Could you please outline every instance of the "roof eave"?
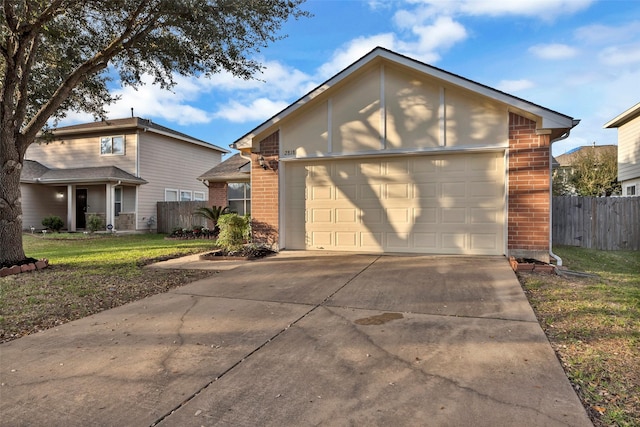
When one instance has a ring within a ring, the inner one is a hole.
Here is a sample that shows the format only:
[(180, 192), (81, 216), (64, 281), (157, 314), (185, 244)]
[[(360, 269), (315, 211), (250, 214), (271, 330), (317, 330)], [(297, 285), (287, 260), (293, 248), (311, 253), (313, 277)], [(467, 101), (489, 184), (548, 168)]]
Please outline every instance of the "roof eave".
[(47, 179), (37, 178), (33, 180), (25, 181), (21, 181), (24, 182), (42, 184), (66, 184), (89, 183), (104, 183), (109, 182), (124, 183), (138, 185), (143, 185), (149, 183), (145, 180), (141, 179), (113, 178), (103, 178), (58, 178)]
[[(186, 142), (201, 146), (218, 151), (224, 154), (230, 153), (231, 151), (195, 138), (191, 138), (178, 134), (161, 130), (148, 125), (138, 123), (134, 124), (113, 124), (82, 129), (83, 128), (67, 129), (55, 129), (51, 131), (51, 134), (56, 137), (61, 137), (73, 135), (80, 135), (99, 132), (108, 131), (111, 135), (114, 131), (135, 130), (141, 130), (144, 132), (150, 132), (169, 137)], [(43, 135), (39, 134), (40, 138)]]
[(603, 128), (617, 128), (636, 117), (640, 116), (640, 102), (629, 109), (625, 111), (608, 122), (604, 124)]
[(212, 182), (225, 182), (243, 180), (250, 180), (250, 173), (244, 173), (242, 174), (233, 174), (219, 175), (207, 177), (208, 176), (202, 176), (198, 177), (198, 180)]

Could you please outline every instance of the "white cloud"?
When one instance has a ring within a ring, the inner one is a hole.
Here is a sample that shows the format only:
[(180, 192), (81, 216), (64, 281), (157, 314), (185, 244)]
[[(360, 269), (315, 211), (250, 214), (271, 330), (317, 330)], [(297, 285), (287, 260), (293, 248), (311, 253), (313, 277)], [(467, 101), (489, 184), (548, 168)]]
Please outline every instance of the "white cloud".
[(498, 17), (503, 16), (528, 16), (547, 21), (552, 21), (565, 15), (574, 13), (589, 7), (596, 0), (514, 0), (508, 1), (486, 0), (410, 0), (406, 2), (416, 7), (412, 10), (405, 10), (398, 13), (394, 18), (397, 23), (405, 23), (410, 24), (439, 15), (457, 16), (461, 15)]
[(386, 33), (367, 37), (360, 37), (352, 40), (336, 50), (330, 60), (322, 65), (318, 70), (318, 74), (321, 80), (331, 77), (351, 64), (363, 56), (376, 47), (379, 46), (394, 50), (397, 44), (394, 33)]
[(592, 4), (595, 0), (529, 0), (507, 1), (483, 0), (465, 0), (459, 3), (459, 8), (461, 12), (467, 13), (473, 15), (480, 15), (497, 16), (512, 15), (531, 16), (538, 17), (544, 20), (552, 20), (561, 16), (579, 11), (586, 8)]
[(566, 59), (574, 57), (578, 54), (578, 50), (570, 46), (563, 44), (539, 44), (533, 46), (529, 48), (529, 51), (538, 57), (543, 59), (558, 60), (562, 59)]
[(631, 45), (613, 46), (606, 48), (599, 53), (599, 60), (606, 65), (613, 66), (621, 66), (640, 63), (640, 43), (635, 45)]
[(261, 94), (271, 94), (277, 97), (285, 98), (300, 93), (299, 87), (307, 87), (311, 77), (305, 73), (292, 67), (287, 66), (278, 61), (268, 61), (264, 60), (260, 62), (265, 66), (262, 71), (255, 74), (254, 79), (245, 80), (240, 78), (234, 77), (231, 73), (226, 72), (215, 75), (208, 79), (202, 79), (202, 84), (210, 88), (226, 92), (245, 91), (255, 91)]
[(255, 121), (262, 121), (267, 119), (288, 106), (289, 102), (279, 101), (275, 101), (265, 98), (254, 99), (250, 104), (243, 104), (237, 101), (232, 100), (213, 115), (217, 118), (224, 119), (234, 123), (239, 123)]
[(467, 33), (464, 27), (460, 23), (456, 22), (449, 17), (438, 17), (433, 24), (413, 27), (412, 31), (418, 36), (419, 40), (416, 47), (419, 52), (424, 55), (435, 55), (439, 51), (450, 49), (455, 44), (467, 38)]
[(497, 89), (508, 93), (512, 93), (524, 90), (531, 88), (535, 86), (533, 82), (529, 80), (525, 79), (518, 80), (503, 80), (498, 83)]
[(367, 3), (370, 9), (375, 10), (388, 9), (392, 7), (392, 5), (390, 2), (383, 0), (368, 0)]
[(632, 21), (616, 26), (608, 26), (599, 24), (595, 24), (581, 27), (574, 31), (574, 35), (577, 40), (582, 43), (600, 45), (604, 44), (623, 43), (634, 40), (637, 40), (637, 36), (640, 32), (640, 21)]
[(202, 83), (199, 79), (176, 76), (177, 86), (171, 91), (162, 89), (157, 85), (152, 84), (153, 78), (145, 75), (142, 80), (145, 84), (136, 89), (127, 86), (113, 91), (114, 95), (122, 97), (119, 101), (106, 107), (109, 118), (118, 118), (129, 117), (133, 107), (135, 116), (142, 117), (155, 117), (183, 125), (208, 123), (211, 119), (210, 114), (205, 110), (194, 107), (188, 103), (197, 99), (202, 90)]

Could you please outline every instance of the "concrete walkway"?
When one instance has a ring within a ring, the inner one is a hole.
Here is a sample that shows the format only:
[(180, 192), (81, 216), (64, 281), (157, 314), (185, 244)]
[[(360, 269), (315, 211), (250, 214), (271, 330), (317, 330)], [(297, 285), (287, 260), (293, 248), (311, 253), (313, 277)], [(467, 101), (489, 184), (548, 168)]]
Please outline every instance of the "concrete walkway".
[(183, 287), (27, 337), (0, 345), (0, 426), (204, 426), (300, 426), (311, 425), (362, 426), (592, 426), (537, 321), (508, 262), (502, 257), (385, 256), (298, 252), (284, 252), (276, 256), (254, 262), (200, 261), (193, 257), (156, 264), (155, 268), (211, 268), (211, 277)]

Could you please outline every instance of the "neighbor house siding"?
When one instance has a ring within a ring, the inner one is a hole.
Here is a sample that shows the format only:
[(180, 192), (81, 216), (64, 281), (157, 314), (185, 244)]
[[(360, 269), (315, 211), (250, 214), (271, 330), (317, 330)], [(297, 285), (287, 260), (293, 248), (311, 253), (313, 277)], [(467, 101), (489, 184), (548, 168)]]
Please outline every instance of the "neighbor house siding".
[(123, 186), (122, 200), (121, 213), (135, 213), (136, 191), (136, 187), (130, 186)]
[[(77, 168), (107, 166), (115, 166), (137, 177), (136, 168), (137, 137), (135, 132), (129, 131), (125, 133), (121, 132), (110, 133), (106, 132), (93, 134), (81, 137), (66, 137), (47, 143), (35, 143), (30, 145), (25, 155), (27, 159), (36, 161), (51, 169)], [(100, 155), (100, 138), (108, 136), (125, 135), (125, 155)]]
[(524, 254), (528, 257), (534, 256), (538, 259), (548, 259), (550, 233), (549, 150), (549, 135), (537, 135), (536, 130), (536, 122), (510, 112), (509, 118), (508, 187), (508, 246), (509, 254), (517, 257)]
[(639, 117), (621, 126), (618, 130), (618, 180), (622, 182), (640, 178), (640, 117)]
[[(43, 229), (42, 220), (46, 217), (52, 215), (59, 216), (64, 222), (64, 229), (68, 226), (66, 217), (67, 201), (67, 187), (58, 187), (44, 186), (36, 184), (21, 184), (22, 210), (22, 225), (24, 229), (28, 229), (32, 226), (37, 229)], [(58, 192), (63, 194), (62, 198), (55, 197)]]
[(156, 203), (164, 200), (166, 188), (179, 190), (198, 191), (208, 194), (206, 186), (195, 178), (198, 171), (206, 170), (221, 162), (221, 153), (206, 147), (172, 139), (149, 132), (140, 134), (140, 142), (139, 146), (140, 154), (140, 176), (149, 183), (140, 186), (139, 191), (137, 229), (148, 229), (147, 221), (152, 217), (157, 221), (157, 212)]

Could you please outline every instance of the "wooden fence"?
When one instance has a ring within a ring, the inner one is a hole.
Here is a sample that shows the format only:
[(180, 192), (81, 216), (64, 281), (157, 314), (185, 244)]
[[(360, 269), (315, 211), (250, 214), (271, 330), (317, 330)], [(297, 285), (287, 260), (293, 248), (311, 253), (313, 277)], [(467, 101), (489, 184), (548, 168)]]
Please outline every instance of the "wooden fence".
[(553, 198), (553, 222), (552, 226), (553, 244), (577, 246), (605, 250), (640, 250), (640, 197), (593, 197), (559, 196)]
[(157, 202), (157, 232), (170, 234), (176, 227), (185, 228), (190, 228), (197, 225), (205, 226), (207, 221), (203, 218), (192, 213), (200, 207), (207, 207), (207, 201), (175, 201), (173, 202)]

